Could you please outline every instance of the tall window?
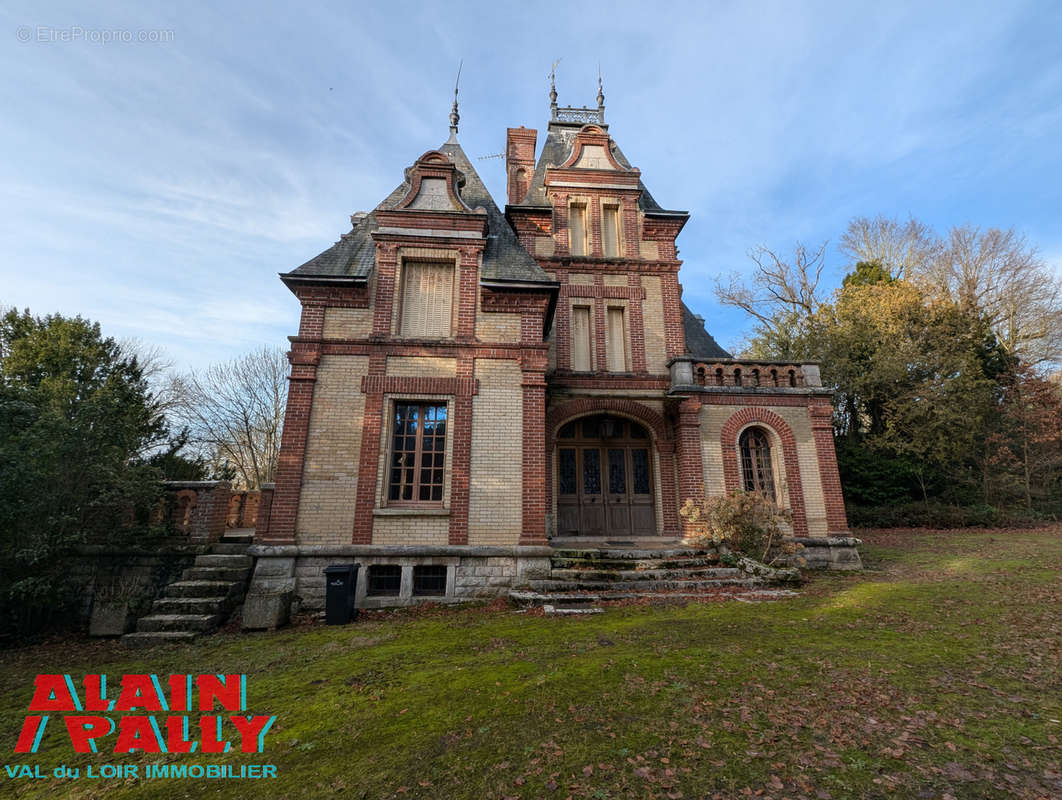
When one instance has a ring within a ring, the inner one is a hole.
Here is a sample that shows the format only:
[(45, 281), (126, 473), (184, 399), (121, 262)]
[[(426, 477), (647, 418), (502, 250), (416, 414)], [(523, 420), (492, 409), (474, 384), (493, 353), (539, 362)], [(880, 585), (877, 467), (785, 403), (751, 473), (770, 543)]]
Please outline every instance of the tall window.
[(591, 308), (587, 306), (574, 306), (572, 311), (571, 360), (571, 368), (575, 371), (588, 372), (592, 370), (591, 351)]
[(619, 239), (619, 207), (614, 205), (605, 205), (602, 212), (602, 233), (604, 253), (605, 257), (616, 257), (620, 256)]
[(627, 360), (626, 336), (624, 312), (624, 307), (608, 307), (607, 312), (607, 335), (606, 346), (608, 369), (613, 372), (623, 372), (628, 371)]
[(743, 488), (747, 492), (759, 492), (772, 501), (776, 499), (774, 486), (769, 439), (765, 430), (754, 427), (746, 430), (742, 433), (739, 443), (742, 465)]
[(403, 278), (400, 335), (406, 337), (431, 338), (445, 338), (451, 336), (452, 301), (454, 266), (450, 264), (406, 262), (403, 266)]
[(445, 404), (440, 405), (420, 403), (396, 403), (395, 411), (388, 499), (394, 503), (442, 503), (443, 495), (447, 408)]
[(570, 252), (572, 256), (587, 256), (587, 239), (586, 208), (585, 204), (574, 204), (570, 205), (569, 216)]

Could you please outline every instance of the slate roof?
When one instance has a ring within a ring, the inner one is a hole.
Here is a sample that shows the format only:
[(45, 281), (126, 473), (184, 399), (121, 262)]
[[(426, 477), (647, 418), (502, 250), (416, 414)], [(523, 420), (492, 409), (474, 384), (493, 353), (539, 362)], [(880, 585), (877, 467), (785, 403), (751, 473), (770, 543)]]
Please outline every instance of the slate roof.
[(694, 357), (702, 360), (719, 359), (727, 359), (734, 358), (731, 354), (721, 348), (715, 340), (706, 330), (702, 319), (698, 319), (690, 309), (682, 302), (683, 322), (688, 353)]
[[(487, 212), (488, 230), (481, 274), (481, 281), (524, 282), (554, 284), (549, 277), (521, 245), (513, 230), (496, 204), (460, 146), (452, 140), (440, 146), (439, 151), (447, 155), (464, 175), (465, 182), (459, 193), (464, 202), (473, 209), (481, 207)], [(300, 278), (343, 278), (366, 279), (371, 272), (375, 262), (375, 245), (371, 235), (379, 226), (374, 212), (370, 213), (359, 221), (332, 246), (283, 277)], [(393, 208), (405, 197), (410, 188), (409, 182), (404, 180), (374, 211)]]
[[(560, 122), (550, 122), (543, 148), (525, 198), (518, 206), (550, 207), (545, 191), (545, 172), (548, 167), (555, 167), (566, 162), (570, 156), (575, 136), (583, 125), (579, 124)], [(639, 207), (644, 213), (655, 214), (686, 215), (685, 211), (671, 211), (663, 209), (655, 200), (643, 183), (639, 181), (640, 196)], [(631, 164), (613, 141), (611, 151), (617, 162), (626, 168), (631, 168)]]

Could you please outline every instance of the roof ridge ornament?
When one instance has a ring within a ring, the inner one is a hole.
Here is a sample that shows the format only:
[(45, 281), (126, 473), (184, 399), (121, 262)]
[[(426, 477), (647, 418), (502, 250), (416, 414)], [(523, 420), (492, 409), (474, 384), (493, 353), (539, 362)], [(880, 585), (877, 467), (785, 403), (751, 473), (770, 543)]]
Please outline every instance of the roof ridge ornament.
[(550, 91), (549, 95), (550, 99), (551, 119), (555, 121), (557, 118), (558, 107), (557, 100), (557, 94), (555, 84), (555, 72), (557, 66), (562, 59), (558, 58), (552, 64), (550, 75)]
[(456, 80), (455, 79), (454, 98), (452, 108), (449, 116), (450, 126), (450, 136), (446, 144), (457, 144), (458, 125), (460, 118), (458, 111), (458, 96), (460, 76), (463, 64), (463, 58), (459, 63), (459, 67)]
[(604, 123), (604, 102), (605, 98), (603, 92), (603, 83), (600, 62), (598, 63), (598, 93), (596, 98), (597, 102), (598, 118), (599, 123)]

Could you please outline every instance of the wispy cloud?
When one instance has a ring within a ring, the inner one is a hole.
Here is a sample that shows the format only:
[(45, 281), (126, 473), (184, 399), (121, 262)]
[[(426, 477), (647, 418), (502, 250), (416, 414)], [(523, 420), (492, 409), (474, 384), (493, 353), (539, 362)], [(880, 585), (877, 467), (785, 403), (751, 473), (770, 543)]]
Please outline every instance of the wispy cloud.
[[(715, 275), (748, 268), (747, 249), (761, 242), (783, 250), (797, 241), (835, 240), (854, 214), (915, 214), (940, 229), (959, 222), (1019, 227), (1060, 264), (1062, 181), (1056, 138), (1062, 119), (1061, 6), (1045, 3), (917, 3), (859, 4), (770, 2), (657, 4), (648, 26), (644, 2), (572, 5), (558, 0), (530, 5), (448, 4), (324, 4), (296, 10), (279, 2), (162, 9), (139, 4), (55, 5), (45, 15), (32, 3), (0, 9), (3, 30), (32, 25), (174, 30), (169, 44), (9, 43), (0, 50), (0, 146), (9, 157), (0, 162), (0, 302), (95, 317), (117, 335), (135, 335), (166, 348), (184, 366), (198, 366), (267, 341), (282, 345), (298, 324), (298, 304), (275, 278), (333, 243), (353, 211), (371, 208), (401, 180), (403, 167), (445, 139), (453, 76), (462, 58), (461, 141), (472, 158), (503, 151), (506, 126), (545, 126), (548, 65), (558, 56), (560, 103), (592, 104), (600, 61), (612, 133), (662, 204), (694, 213), (680, 240), (686, 294), (722, 341), (735, 342), (747, 321), (714, 303), (711, 287)], [(501, 160), (474, 161), (499, 203), (505, 200)], [(832, 280), (839, 280), (845, 266), (831, 250)]]

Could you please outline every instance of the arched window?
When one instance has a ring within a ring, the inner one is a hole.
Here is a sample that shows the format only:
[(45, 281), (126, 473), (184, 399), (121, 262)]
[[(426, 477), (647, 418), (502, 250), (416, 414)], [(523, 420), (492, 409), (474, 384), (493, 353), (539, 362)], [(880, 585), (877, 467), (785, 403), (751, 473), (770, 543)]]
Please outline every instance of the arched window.
[(747, 492), (759, 492), (774, 502), (775, 496), (769, 439), (767, 432), (761, 428), (754, 427), (743, 431), (739, 442), (742, 465), (743, 488)]

